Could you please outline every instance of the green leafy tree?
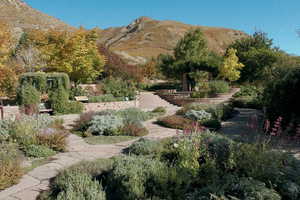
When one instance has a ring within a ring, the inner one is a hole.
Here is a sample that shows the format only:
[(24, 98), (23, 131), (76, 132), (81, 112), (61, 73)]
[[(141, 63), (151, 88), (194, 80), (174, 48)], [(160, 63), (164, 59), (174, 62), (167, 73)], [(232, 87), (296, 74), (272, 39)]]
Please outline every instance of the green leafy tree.
[(231, 49), (228, 50), (223, 63), (219, 68), (219, 76), (220, 76), (231, 81), (235, 81), (239, 79), (240, 77), (240, 71), (244, 66), (243, 64), (239, 62), (239, 58), (236, 55), (237, 50), (231, 48)]
[(233, 48), (237, 50), (237, 57), (240, 59), (238, 60), (246, 66), (241, 69), (241, 76), (239, 80), (241, 82), (252, 82), (259, 81), (263, 80), (266, 73), (272, 66), (277, 60), (278, 56), (278, 50), (273, 47), (273, 43), (272, 39), (269, 39), (265, 33), (261, 32), (255, 32), (252, 36), (240, 39), (236, 41), (228, 47), (228, 50)]
[(177, 79), (181, 79), (183, 83), (183, 90), (191, 90), (196, 84), (196, 80), (189, 76), (190, 72), (202, 71), (206, 71), (210, 72), (214, 74), (217, 72), (217, 67), (220, 63), (220, 57), (217, 55), (209, 51), (207, 47), (207, 43), (200, 29), (196, 29), (189, 32), (179, 41), (174, 49), (174, 56), (164, 55), (159, 56), (158, 60), (158, 64), (161, 70), (166, 77), (171, 78)]

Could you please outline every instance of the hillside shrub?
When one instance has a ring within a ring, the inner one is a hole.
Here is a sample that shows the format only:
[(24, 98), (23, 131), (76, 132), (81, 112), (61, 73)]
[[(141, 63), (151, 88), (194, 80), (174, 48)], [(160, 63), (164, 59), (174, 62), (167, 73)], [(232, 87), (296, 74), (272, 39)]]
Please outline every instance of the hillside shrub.
[(75, 100), (75, 97), (78, 96), (88, 96), (89, 93), (84, 89), (82, 87), (78, 86), (76, 87), (71, 87), (69, 95), (69, 97), (71, 100)]
[(12, 120), (8, 119), (3, 119), (5, 120), (0, 120), (0, 143), (4, 141), (8, 140), (8, 139), (10, 136), (10, 132), (12, 124)]
[(14, 184), (18, 183), (19, 179), (22, 177), (23, 173), (21, 166), (21, 160), (22, 162), (21, 156), (18, 150), (17, 149), (16, 145), (12, 144), (2, 143), (0, 143), (0, 191)]
[(230, 87), (228, 83), (226, 81), (216, 80), (214, 81), (209, 81), (209, 89), (211, 94), (226, 93), (228, 93), (230, 91)]
[(90, 122), (89, 126), (88, 131), (89, 132), (95, 135), (119, 135), (120, 133), (120, 129), (123, 125), (123, 121), (121, 117), (114, 115), (100, 115), (102, 116), (97, 115), (95, 116), (94, 116)]

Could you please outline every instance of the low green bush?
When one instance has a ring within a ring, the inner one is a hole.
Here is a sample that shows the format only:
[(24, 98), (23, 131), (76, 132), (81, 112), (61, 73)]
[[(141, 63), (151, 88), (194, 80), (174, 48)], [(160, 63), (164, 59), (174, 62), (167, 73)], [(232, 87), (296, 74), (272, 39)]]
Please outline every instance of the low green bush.
[(186, 112), (185, 115), (188, 118), (195, 121), (206, 121), (211, 119), (212, 118), (212, 114), (207, 112), (203, 110), (190, 110)]
[(152, 118), (153, 116), (151, 112), (145, 112), (138, 108), (128, 108), (117, 112), (117, 116), (118, 115), (122, 118), (125, 123), (133, 123), (137, 122), (146, 121)]
[(221, 129), (222, 125), (220, 121), (216, 119), (209, 119), (211, 120), (206, 120), (201, 122), (201, 125), (210, 129), (211, 130), (215, 131)]
[(136, 87), (131, 82), (120, 79), (110, 78), (106, 79), (105, 79), (103, 83), (103, 87), (102, 88), (105, 93), (106, 94), (110, 94), (116, 97), (128, 98), (128, 100), (132, 100), (135, 99), (136, 93)]
[(226, 104), (228, 103), (220, 104), (211, 104), (195, 103), (191, 103), (186, 105), (175, 114), (181, 115), (185, 115), (188, 111), (193, 110), (198, 111), (203, 110), (211, 114), (213, 119), (215, 119), (220, 120), (218, 121), (225, 120), (231, 118), (234, 114), (234, 108), (232, 104)]
[(228, 93), (230, 91), (230, 87), (228, 83), (226, 81), (216, 80), (214, 81), (210, 81), (209, 84), (210, 93), (212, 94), (223, 93)]
[(84, 107), (83, 103), (75, 101), (71, 101), (67, 102), (65, 109), (65, 114), (79, 114), (83, 112), (84, 108)]
[(109, 199), (121, 200), (144, 199), (156, 199), (160, 196), (163, 182), (167, 180), (168, 173), (167, 175), (166, 166), (161, 162), (157, 160), (140, 157), (121, 157), (114, 162), (112, 170), (109, 172), (108, 177), (107, 189), (108, 193), (107, 195)]
[(131, 145), (126, 149), (126, 153), (130, 155), (145, 156), (153, 156), (160, 157), (160, 155), (165, 149), (165, 143), (160, 141), (153, 140), (142, 138), (140, 139)]
[(101, 184), (98, 182), (93, 180), (91, 175), (74, 171), (64, 171), (58, 176), (54, 180), (51, 185), (51, 189), (52, 189), (50, 193), (45, 193), (41, 195), (40, 199), (48, 200), (55, 199), (62, 199), (75, 200), (79, 199), (84, 200), (106, 200), (106, 195), (103, 189)]
[(23, 150), (26, 156), (29, 157), (39, 158), (44, 157), (48, 157), (53, 155), (57, 153), (53, 150), (45, 146), (32, 144), (32, 145), (25, 146), (25, 148)]

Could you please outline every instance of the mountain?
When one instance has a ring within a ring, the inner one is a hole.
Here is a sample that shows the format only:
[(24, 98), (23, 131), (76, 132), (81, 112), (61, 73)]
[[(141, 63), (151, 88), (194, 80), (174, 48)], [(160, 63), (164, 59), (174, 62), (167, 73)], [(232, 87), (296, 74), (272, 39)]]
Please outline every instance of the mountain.
[(179, 22), (166, 20), (164, 21), (155, 20), (147, 17), (140, 17), (127, 26), (112, 28), (110, 28), (100, 31), (101, 36), (99, 42), (103, 44), (124, 58), (128, 60), (133, 64), (142, 63), (151, 57), (155, 57), (162, 53), (165, 54), (172, 54), (172, 51), (176, 44), (184, 35), (188, 31), (192, 29), (199, 28), (202, 30), (207, 41), (209, 49), (219, 54), (223, 54), (228, 45), (236, 40), (248, 36), (244, 32), (226, 28), (212, 27), (188, 25)]
[[(165, 54), (172, 54), (172, 51), (176, 44), (184, 35), (188, 31), (197, 28), (201, 28), (206, 38), (209, 48), (219, 54), (223, 53), (229, 44), (238, 39), (247, 36), (244, 32), (226, 28), (199, 26), (189, 25), (179, 22), (166, 20), (164, 21), (155, 20), (147, 17), (140, 17), (127, 26), (109, 28), (107, 29), (96, 29), (100, 34), (99, 42), (113, 51), (129, 62), (129, 64), (137, 64), (144, 63), (149, 59), (157, 56), (162, 53)], [(60, 20), (45, 14), (31, 7), (22, 0), (0, 0), (0, 20), (10, 25), (17, 41), (21, 34), (28, 29), (38, 29), (47, 30), (51, 29), (72, 31), (76, 29), (73, 27), (68, 25)]]
[(10, 25), (14, 31), (22, 31), (26, 29), (41, 29), (46, 30), (50, 29), (67, 30), (73, 29), (74, 28), (66, 24), (58, 19), (54, 18), (34, 9), (21, 0), (0, 0), (0, 20)]

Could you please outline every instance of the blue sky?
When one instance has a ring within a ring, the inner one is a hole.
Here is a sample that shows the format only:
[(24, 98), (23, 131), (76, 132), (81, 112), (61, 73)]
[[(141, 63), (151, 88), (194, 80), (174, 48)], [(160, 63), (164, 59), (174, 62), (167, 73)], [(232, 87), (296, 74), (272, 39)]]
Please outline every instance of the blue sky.
[(300, 55), (300, 38), (295, 31), (300, 29), (300, 0), (203, 0), (110, 0), (106, 1), (102, 0), (23, 0), (33, 7), (43, 12), (60, 19), (73, 26), (83, 26), (87, 28), (92, 28), (97, 26), (100, 28), (106, 28), (114, 26), (122, 26), (128, 24), (135, 19), (141, 16), (146, 16), (160, 20), (174, 20), (189, 24), (222, 27), (232, 28), (244, 31), (250, 34), (257, 30), (263, 31), (267, 33), (269, 37), (274, 39), (274, 44), (289, 53)]

